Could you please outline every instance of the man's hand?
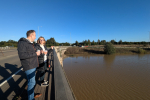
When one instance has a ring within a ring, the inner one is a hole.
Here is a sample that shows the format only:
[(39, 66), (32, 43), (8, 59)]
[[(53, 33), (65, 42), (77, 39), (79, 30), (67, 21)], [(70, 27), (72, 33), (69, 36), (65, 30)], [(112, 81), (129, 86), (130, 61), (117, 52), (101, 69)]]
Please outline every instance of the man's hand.
[(38, 51), (36, 53), (38, 57), (40, 55), (40, 51)]
[(43, 54), (45, 52), (42, 50), (39, 52)]

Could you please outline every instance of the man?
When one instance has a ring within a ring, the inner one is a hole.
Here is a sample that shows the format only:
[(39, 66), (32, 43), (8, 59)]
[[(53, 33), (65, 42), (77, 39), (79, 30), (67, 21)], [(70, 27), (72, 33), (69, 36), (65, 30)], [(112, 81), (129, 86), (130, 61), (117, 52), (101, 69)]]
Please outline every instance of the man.
[(21, 38), (18, 42), (18, 54), (22, 65), (24, 70), (27, 77), (28, 83), (28, 90), (27, 88), (28, 96), (28, 100), (35, 100), (33, 99), (39, 97), (43, 94), (38, 94), (34, 96), (34, 87), (36, 82), (35, 81), (35, 75), (36, 69), (38, 66), (38, 60), (37, 56), (41, 55), (40, 54), (40, 51), (36, 52), (35, 53), (35, 49), (33, 43), (33, 42), (36, 38), (36, 34), (34, 30), (29, 30), (28, 32), (27, 30), (26, 36), (27, 34), (27, 38)]

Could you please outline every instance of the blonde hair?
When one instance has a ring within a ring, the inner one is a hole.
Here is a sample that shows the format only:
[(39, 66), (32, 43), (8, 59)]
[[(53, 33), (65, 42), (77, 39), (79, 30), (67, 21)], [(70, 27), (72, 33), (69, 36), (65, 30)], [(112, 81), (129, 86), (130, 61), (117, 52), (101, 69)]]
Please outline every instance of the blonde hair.
[(40, 36), (37, 41), (38, 44), (40, 44), (40, 39), (43, 38), (44, 40), (44, 44), (45, 46), (46, 42), (44, 38), (45, 37)]

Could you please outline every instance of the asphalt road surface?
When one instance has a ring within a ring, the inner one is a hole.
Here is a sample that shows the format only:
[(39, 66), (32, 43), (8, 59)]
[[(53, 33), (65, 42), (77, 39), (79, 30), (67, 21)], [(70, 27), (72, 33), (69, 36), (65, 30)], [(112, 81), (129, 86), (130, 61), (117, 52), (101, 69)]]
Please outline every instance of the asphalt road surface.
[[(10, 49), (12, 50), (8, 49), (10, 50), (0, 51), (0, 98), (2, 98), (2, 100), (12, 100), (12, 98), (19, 93), (23, 86), (25, 86), (26, 80), (26, 76), (24, 72), (23, 70), (22, 72), (22, 70), (13, 77), (11, 76), (19, 70), (21, 69), (21, 65), (20, 60), (18, 56), (18, 52), (17, 49)], [(4, 84), (1, 83), (5, 82), (4, 83)]]
[(2, 54), (0, 51), (1, 56), (0, 54), (0, 83), (7, 79), (9, 77), (13, 74), (20, 69), (21, 65), (18, 55), (17, 49), (12, 49), (14, 50), (8, 50), (2, 51)]
[[(25, 87), (27, 82), (25, 72), (21, 70), (20, 72), (21, 66), (22, 68), (20, 60), (18, 56), (18, 52), (17, 49), (9, 49), (7, 50), (0, 50), (0, 100), (12, 100), (17, 97), (14, 97), (18, 95), (19, 95), (22, 90), (23, 92), (24, 87)], [(13, 74), (17, 72), (18, 70), (19, 72), (20, 73), (17, 73), (14, 77)]]

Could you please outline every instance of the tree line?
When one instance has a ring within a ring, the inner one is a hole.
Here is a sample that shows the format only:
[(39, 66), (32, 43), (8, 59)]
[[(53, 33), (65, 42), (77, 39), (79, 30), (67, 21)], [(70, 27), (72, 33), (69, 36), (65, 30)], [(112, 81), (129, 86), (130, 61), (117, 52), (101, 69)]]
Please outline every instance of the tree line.
[[(56, 42), (54, 38), (49, 38), (51, 39), (46, 40), (46, 45), (47, 47), (54, 46), (70, 46), (70, 43), (66, 42), (64, 43), (60, 43)], [(5, 46), (13, 47), (17, 47), (18, 41), (10, 40), (6, 41), (0, 41), (0, 47), (7, 47)], [(34, 44), (36, 43), (35, 41)]]
[(90, 41), (89, 39), (87, 40), (85, 40), (79, 43), (77, 40), (74, 44), (73, 42), (73, 45), (80, 46), (80, 45), (85, 46), (98, 45), (104, 45), (109, 42), (115, 45), (134, 45), (132, 44), (137, 45), (147, 45), (150, 43), (148, 42), (143, 41), (141, 42), (126, 42), (128, 41), (122, 42), (124, 41), (120, 40), (118, 42), (114, 40), (113, 40), (106, 42), (106, 40), (101, 40), (100, 42), (99, 38), (97, 41), (92, 40), (94, 41)]
[[(122, 42), (124, 41), (120, 40), (118, 42), (114, 40), (109, 41), (103, 40), (100, 41), (99, 39), (96, 41), (93, 40), (93, 41), (88, 40), (90, 39), (86, 40), (85, 40), (81, 42), (75, 41), (76, 42), (71, 44), (67, 42), (63, 43), (60, 43), (56, 42), (54, 38), (49, 38), (51, 39), (46, 40), (46, 45), (47, 47), (54, 46), (71, 46), (69, 45), (74, 46), (72, 45), (80, 46), (84, 46), (99, 45), (104, 45), (108, 42), (110, 42), (115, 45), (122, 45), (120, 44), (125, 45), (133, 45), (131, 44), (140, 45), (147, 45), (150, 43), (148, 42), (143, 41), (141, 42), (126, 42), (128, 41)], [(18, 41), (10, 40), (6, 41), (1, 41), (0, 43), (0, 47), (10, 46), (15, 47), (17, 47)]]
[(10, 40), (6, 41), (1, 41), (0, 43), (0, 47), (4, 47), (8, 46), (13, 47), (17, 47), (18, 41)]

